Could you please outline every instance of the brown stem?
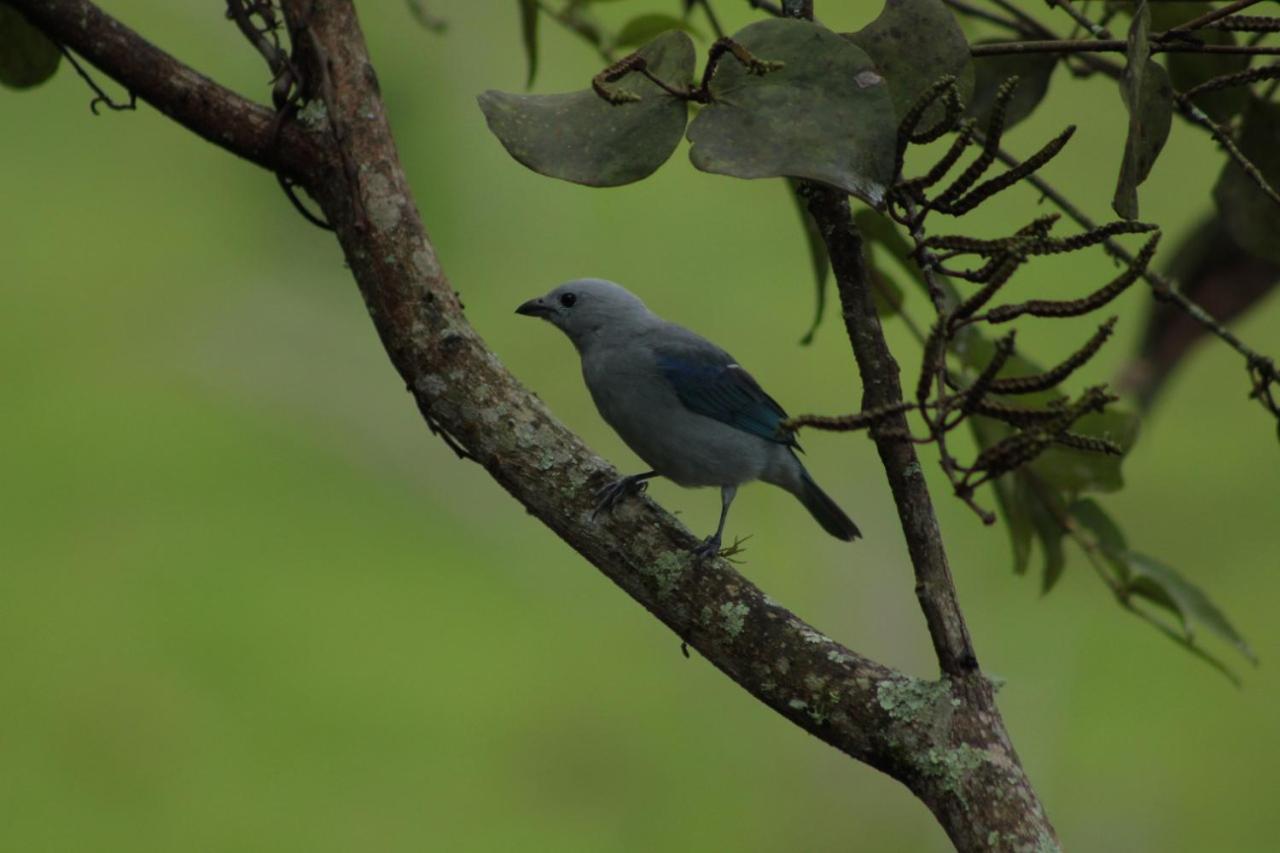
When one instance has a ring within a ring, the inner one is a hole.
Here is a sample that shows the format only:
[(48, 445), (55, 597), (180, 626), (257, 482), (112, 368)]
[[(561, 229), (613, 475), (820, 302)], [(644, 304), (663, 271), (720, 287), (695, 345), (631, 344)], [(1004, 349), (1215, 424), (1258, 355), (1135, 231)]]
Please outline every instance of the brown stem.
[[(970, 45), (970, 54), (974, 57), (1040, 53), (1072, 54), (1083, 53), (1126, 53), (1127, 41), (1117, 39), (1051, 39), (1032, 41), (1004, 42)], [(1178, 53), (1252, 55), (1280, 55), (1280, 47), (1268, 46), (1202, 44), (1176, 41), (1164, 43), (1153, 43), (1150, 48), (1152, 53)]]
[(1225, 6), (1210, 10), (1194, 18), (1163, 33), (1156, 34), (1155, 38), (1160, 39), (1190, 33), (1197, 29), (1203, 28), (1219, 20), (1257, 4), (1261, 0), (1236, 0)]
[[(981, 674), (958, 602), (933, 505), (913, 443), (898, 438), (909, 433), (904, 415), (899, 411), (885, 417), (871, 430), (894, 497), (916, 576), (916, 591), (944, 678), (964, 694), (956, 715), (976, 741), (998, 745), (1013, 761), (996, 786), (957, 808), (954, 800), (917, 791), (939, 820), (958, 850), (989, 850), (992, 832), (1013, 850), (1021, 845), (1056, 844), (1055, 833), (1009, 742), (988, 680)], [(864, 255), (862, 239), (853, 222), (846, 197), (838, 191), (814, 184), (802, 185), (809, 209), (825, 238), (842, 305), (847, 330), (863, 382), (862, 409), (892, 412), (904, 404), (897, 362), (888, 348), (871, 296), (872, 286)]]
[(322, 150), (301, 126), (287, 121), (277, 129), (276, 114), (205, 77), (157, 47), (86, 0), (6, 0), (53, 39), (77, 53), (147, 103), (206, 140), (267, 169), (298, 178), (314, 169), (322, 158)]

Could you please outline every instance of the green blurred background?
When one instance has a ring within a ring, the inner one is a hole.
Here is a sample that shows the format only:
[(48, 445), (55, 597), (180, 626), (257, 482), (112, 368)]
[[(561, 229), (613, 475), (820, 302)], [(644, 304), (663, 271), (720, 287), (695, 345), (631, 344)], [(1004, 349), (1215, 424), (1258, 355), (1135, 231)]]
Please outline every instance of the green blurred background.
[[(0, 479), (0, 849), (18, 851), (123, 850), (945, 850), (945, 835), (906, 790), (785, 723), (716, 672), (521, 509), (484, 474), (429, 435), (383, 353), (332, 238), (300, 220), (269, 176), (180, 130), (151, 110), (91, 117), (88, 89), (66, 68), (36, 92), (1, 92)], [(1007, 537), (944, 496), (938, 508), (983, 666), (1008, 681), (999, 698), (1015, 743), (1069, 850), (1275, 850), (1277, 757), (1278, 457), (1273, 423), (1250, 401), (1238, 356), (1210, 345), (1178, 373), (1126, 466), (1129, 488), (1104, 500), (1137, 548), (1164, 559), (1209, 589), (1262, 656), (1242, 690), (1117, 608), (1078, 553), (1053, 595), (1011, 574)], [(610, 276), (730, 349), (794, 412), (849, 412), (860, 392), (840, 326), (828, 321), (811, 348), (797, 346), (813, 305), (806, 254), (782, 183), (736, 181), (693, 171), (683, 148), (650, 181), (604, 192), (544, 179), (515, 164), (487, 132), (474, 98), (484, 88), (519, 89), (525, 76), (514, 3), (437, 0), (429, 7), (451, 24), (443, 37), (418, 28), (401, 2), (362, 3), (363, 23), (421, 212), (472, 321), (505, 362), (600, 452), (626, 470), (638, 464), (593, 411), (566, 340), (511, 312), (518, 302), (572, 276)], [(868, 535), (853, 547), (825, 537), (781, 490), (749, 488), (736, 503), (730, 534), (753, 533), (743, 570), (779, 600), (851, 647), (920, 676), (936, 673), (897, 523), (873, 447), (864, 437), (809, 436), (810, 465)], [(1075, 85), (1060, 71), (1047, 102), (1008, 142), (1025, 155), (1072, 119), (1086, 126), (1047, 173), (1105, 217), (1125, 124), (1113, 85)], [(226, 84), (263, 100), (268, 74), (221, 13), (221, 4), (123, 0), (103, 5), (150, 38)], [(1220, 158), (1200, 134), (1179, 125), (1141, 198), (1175, 239), (1204, 211)], [(586, 46), (545, 24), (539, 92), (579, 88), (600, 63)], [(1022, 294), (1079, 294), (1113, 274), (1101, 254), (1041, 263), (1019, 280)], [(1107, 379), (1133, 344), (1148, 295), (1138, 286), (1122, 298), (1120, 335), (1080, 382)], [(657, 482), (649, 493), (701, 532), (714, 525), (716, 496)], [(1020, 341), (1047, 362), (1068, 353), (1092, 325), (1027, 323)], [(1014, 192), (971, 229), (997, 234), (1038, 211), (1031, 193)], [(1274, 299), (1240, 326), (1242, 335), (1275, 353), (1280, 306)], [(819, 14), (841, 30), (860, 27), (879, 4), (825, 2)], [(916, 347), (891, 321), (891, 341), (911, 371)], [(719, 2), (727, 24), (747, 22), (746, 3)], [(606, 3), (609, 21), (658, 3)]]

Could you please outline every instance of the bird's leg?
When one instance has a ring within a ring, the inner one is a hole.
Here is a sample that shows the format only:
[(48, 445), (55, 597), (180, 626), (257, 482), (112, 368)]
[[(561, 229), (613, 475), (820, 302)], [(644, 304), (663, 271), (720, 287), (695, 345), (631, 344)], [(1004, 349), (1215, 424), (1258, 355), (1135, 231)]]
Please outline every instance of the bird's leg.
[(720, 552), (723, 534), (730, 505), (736, 496), (737, 486), (722, 486), (722, 508), (718, 526), (714, 534), (708, 537), (694, 552), (695, 558), (702, 559), (714, 556)]
[(596, 492), (597, 504), (592, 514), (593, 521), (600, 512), (610, 512), (618, 502), (629, 495), (642, 493), (647, 487), (647, 480), (658, 475), (653, 470), (623, 477), (606, 485)]

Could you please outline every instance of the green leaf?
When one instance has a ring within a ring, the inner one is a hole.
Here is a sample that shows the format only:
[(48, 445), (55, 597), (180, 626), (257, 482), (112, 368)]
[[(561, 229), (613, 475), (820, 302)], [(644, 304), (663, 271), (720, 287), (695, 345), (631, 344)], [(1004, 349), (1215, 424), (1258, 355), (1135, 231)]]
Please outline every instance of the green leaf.
[(1100, 547), (1113, 554), (1123, 554), (1128, 548), (1126, 538), (1117, 525), (1095, 500), (1083, 499), (1075, 502), (1068, 508), (1068, 512), (1082, 525), (1091, 532)]
[[(1024, 575), (1029, 564), (1033, 537), (1033, 527), (1030, 514), (1030, 502), (1018, 494), (1018, 473), (1014, 472), (997, 478), (992, 484), (1000, 516), (1004, 518), (1010, 538), (1015, 575)], [(999, 431), (1004, 426), (998, 422), (979, 417), (973, 417), (968, 421), (979, 448), (985, 448), (994, 444), (1002, 437)]]
[[(1243, 248), (1257, 256), (1275, 262), (1280, 262), (1280, 205), (1266, 195), (1254, 180), (1233, 160), (1228, 160), (1214, 188), (1214, 198), (1228, 233)], [(1239, 147), (1244, 156), (1254, 164), (1274, 190), (1280, 183), (1280, 103), (1259, 101), (1252, 104), (1245, 116)]]
[(872, 209), (865, 208), (858, 211), (854, 217), (856, 226), (875, 255), (882, 251), (894, 260), (921, 289), (922, 293), (928, 293), (928, 286), (923, 273), (915, 262), (911, 245), (891, 220)]
[(1120, 174), (1112, 204), (1113, 208), (1120, 216), (1130, 219), (1137, 218), (1139, 211), (1137, 188), (1147, 177), (1167, 139), (1171, 124), (1173, 91), (1164, 67), (1150, 59), (1149, 36), (1150, 12), (1145, 3), (1139, 7), (1129, 31), (1126, 67), (1121, 85), (1121, 93), (1129, 114), (1129, 120)]
[(61, 59), (61, 54), (57, 45), (34, 26), (17, 9), (0, 2), (0, 83), (15, 89), (31, 88), (50, 78), (55, 72)]
[(869, 264), (869, 270), (873, 287), (872, 292), (873, 303), (878, 315), (883, 319), (894, 316), (900, 312), (904, 298), (904, 293), (900, 285), (879, 265), (873, 251)]
[[(1018, 76), (1019, 83), (1006, 109), (1005, 129), (1008, 130), (1032, 114), (1047, 92), (1053, 72), (1058, 62), (1057, 56), (1047, 53), (1029, 53), (977, 57), (974, 61), (975, 77), (974, 94), (965, 114), (977, 119), (980, 127), (986, 127), (997, 90), (1009, 77)], [(1002, 40), (989, 39), (977, 42), (981, 44), (995, 43)]]
[(428, 30), (437, 34), (445, 32), (449, 25), (446, 20), (430, 12), (427, 7), (427, 0), (407, 0), (410, 12), (419, 25)]
[(1062, 496), (1028, 469), (1024, 468), (1013, 473), (1014, 480), (1013, 501), (1024, 506), (1032, 528), (1039, 539), (1044, 560), (1042, 574), (1042, 594), (1048, 594), (1063, 574), (1066, 562), (1063, 542), (1066, 531), (1061, 519), (1066, 512)]
[(518, 0), (521, 22), (522, 41), (527, 59), (528, 70), (526, 83), (526, 87), (531, 87), (536, 74), (538, 62), (538, 40), (539, 8), (537, 0)]
[(1201, 589), (1167, 566), (1148, 556), (1128, 550), (1124, 556), (1129, 573), (1125, 588), (1126, 593), (1146, 600), (1169, 611), (1179, 618), (1185, 638), (1193, 642), (1195, 627), (1203, 627), (1236, 648), (1245, 657), (1256, 664), (1257, 659), (1251, 648), (1220, 610)]
[(886, 257), (891, 259), (912, 278), (923, 284), (923, 274), (914, 262), (910, 245), (890, 219), (869, 208), (862, 208), (854, 216), (856, 226), (863, 236), (867, 249), (868, 260), (874, 289), (872, 294), (877, 313), (884, 318), (893, 316), (899, 312), (905, 298), (902, 288), (883, 262)]
[(886, 84), (864, 51), (823, 27), (804, 21), (779, 18), (759, 21), (738, 32), (733, 38), (760, 60), (785, 63), (781, 69), (756, 76), (729, 55), (723, 59), (711, 83), (712, 100), (689, 124), (692, 165), (704, 171), (744, 178), (790, 177), (814, 180), (836, 187), (875, 205), (880, 205), (893, 174), (897, 122)]
[(1101, 555), (1112, 567), (1116, 573), (1117, 579), (1124, 579), (1129, 575), (1124, 556), (1128, 549), (1126, 537), (1114, 521), (1097, 502), (1091, 499), (1076, 500), (1067, 510), (1076, 523), (1091, 534)]
[[(1048, 483), (1060, 491), (1072, 496), (1087, 492), (1114, 492), (1123, 488), (1122, 463), (1126, 457), (1062, 447), (1053, 447), (1046, 451), (1028, 466)], [(1107, 439), (1119, 445), (1126, 455), (1136, 442), (1139, 426), (1139, 417), (1133, 411), (1109, 406), (1105, 411), (1086, 415), (1072, 426), (1071, 431), (1081, 435)]]
[(638, 16), (625, 23), (613, 41), (614, 48), (629, 48), (644, 44), (669, 30), (680, 30), (695, 36), (700, 36), (699, 32), (685, 20), (671, 15), (659, 13), (651, 13)]
[[(953, 15), (940, 0), (886, 0), (880, 15), (860, 31), (843, 35), (868, 53), (885, 79), (899, 119), (905, 115), (923, 92), (945, 74), (956, 77), (962, 103), (970, 102), (974, 87), (974, 71), (968, 41)], [(935, 103), (925, 112), (920, 125), (922, 129), (934, 126), (943, 114), (943, 104)]]
[[(1186, 91), (1216, 76), (1238, 72), (1248, 68), (1250, 57), (1246, 55), (1176, 52), (1165, 55), (1164, 60), (1172, 85), (1176, 91)], [(1232, 87), (1198, 95), (1193, 102), (1218, 122), (1225, 121), (1244, 110), (1250, 98), (1246, 87)], [(1151, 28), (1155, 31), (1163, 31), (1198, 17), (1213, 8), (1208, 2), (1168, 2), (1151, 3)], [(1196, 42), (1208, 45), (1233, 45), (1237, 43), (1234, 33), (1222, 30), (1202, 29), (1195, 33)], [(1131, 15), (1133, 3), (1108, 3), (1108, 7)]]
[(795, 204), (805, 236), (816, 286), (815, 311), (812, 323), (800, 342), (803, 346), (811, 344), (817, 329), (825, 313), (827, 294), (826, 284), (830, 265), (826, 246), (817, 224), (809, 212), (807, 204), (798, 192), (799, 182), (794, 179), (787, 179), (788, 192)]
[[(679, 142), (687, 120), (687, 102), (669, 94), (639, 74), (631, 74), (614, 85), (616, 90), (637, 95), (641, 100), (616, 105), (608, 103), (590, 89), (559, 95), (519, 95), (489, 90), (477, 98), (491, 131), (496, 135), (513, 158), (540, 174), (590, 186), (617, 186), (646, 178), (667, 160)], [(694, 49), (688, 34), (673, 31), (664, 34), (637, 51), (648, 60), (650, 73), (672, 85), (684, 86), (694, 73)]]

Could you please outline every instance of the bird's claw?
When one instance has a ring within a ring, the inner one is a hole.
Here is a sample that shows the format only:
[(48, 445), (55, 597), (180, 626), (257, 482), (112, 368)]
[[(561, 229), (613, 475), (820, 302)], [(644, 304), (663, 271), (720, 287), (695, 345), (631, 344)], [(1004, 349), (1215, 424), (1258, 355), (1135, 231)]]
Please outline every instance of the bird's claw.
[(750, 536), (736, 538), (733, 544), (726, 547), (722, 545), (722, 540), (714, 535), (708, 537), (692, 551), (695, 560), (704, 560), (708, 558), (717, 556), (735, 563), (742, 562), (731, 558), (745, 550), (742, 545)]
[(720, 554), (721, 546), (721, 537), (714, 535), (707, 537), (702, 543), (693, 550), (693, 555), (695, 559), (700, 561), (714, 557)]
[(596, 492), (597, 503), (591, 517), (593, 521), (602, 512), (609, 513), (623, 499), (630, 495), (643, 493), (648, 488), (648, 482), (644, 480), (636, 480), (631, 477), (622, 477), (605, 485)]

